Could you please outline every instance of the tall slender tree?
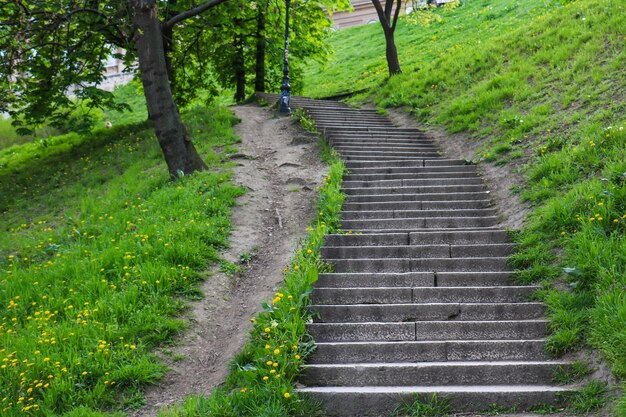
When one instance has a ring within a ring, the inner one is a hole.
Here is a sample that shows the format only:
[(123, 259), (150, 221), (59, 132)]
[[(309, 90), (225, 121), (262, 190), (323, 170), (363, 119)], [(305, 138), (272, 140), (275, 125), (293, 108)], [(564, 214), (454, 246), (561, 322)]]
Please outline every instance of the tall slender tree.
[(398, 22), (402, 4), (402, 0), (387, 0), (383, 6), (380, 0), (371, 0), (377, 12), (384, 33), (386, 44), (386, 57), (390, 76), (402, 73), (399, 61), (397, 49), (395, 43), (395, 30)]

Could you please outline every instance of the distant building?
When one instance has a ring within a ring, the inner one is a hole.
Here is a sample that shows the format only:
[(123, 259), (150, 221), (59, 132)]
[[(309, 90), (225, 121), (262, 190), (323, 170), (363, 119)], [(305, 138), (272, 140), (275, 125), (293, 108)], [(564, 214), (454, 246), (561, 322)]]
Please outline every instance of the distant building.
[[(104, 80), (97, 87), (103, 90), (112, 91), (117, 85), (124, 85), (130, 82), (133, 78), (135, 74), (135, 71), (128, 72), (124, 72), (127, 68), (125, 65), (123, 60), (115, 57), (109, 57), (105, 65)], [(122, 53), (125, 51), (121, 50), (117, 51)]]
[[(347, 27), (363, 25), (371, 23), (376, 23), (379, 21), (377, 13), (373, 5), (371, 0), (351, 0), (353, 12), (337, 12), (332, 15), (333, 25), (334, 29), (342, 29)], [(401, 14), (410, 13), (413, 9), (425, 5), (430, 2), (426, 0), (410, 0), (403, 2)], [(430, 3), (438, 5), (454, 1), (456, 0), (431, 0)], [(386, 1), (380, 0), (384, 8)]]

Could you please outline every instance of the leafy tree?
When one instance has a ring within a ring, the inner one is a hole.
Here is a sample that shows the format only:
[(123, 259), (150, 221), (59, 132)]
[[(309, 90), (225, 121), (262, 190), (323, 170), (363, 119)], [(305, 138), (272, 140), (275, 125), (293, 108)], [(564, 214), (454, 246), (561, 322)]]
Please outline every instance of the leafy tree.
[(1, 2), (0, 50), (2, 51), (0, 91), (7, 99), (0, 104), (0, 110), (9, 112), (21, 127), (38, 123), (47, 117), (58, 120), (65, 118), (72, 104), (67, 94), (72, 87), (77, 98), (88, 101), (93, 107), (114, 106), (112, 95), (93, 86), (102, 80), (105, 60), (112, 55), (118, 55), (117, 46), (126, 49), (125, 59), (130, 63), (137, 58), (149, 114), (171, 175), (176, 176), (189, 173), (206, 167), (196, 150), (181, 119), (170, 88), (165, 49), (168, 41), (165, 36), (172, 28), (198, 16), (226, 0), (211, 0), (194, 7), (191, 2), (172, 0), (121, 0), (102, 2), (87, 0), (16, 0)]
[[(388, 65), (389, 75), (392, 76), (402, 72), (400, 67), (397, 50), (395, 43), (395, 38), (394, 34), (398, 22), (402, 4), (402, 0), (387, 0), (384, 6), (382, 5), (380, 0), (371, 0), (377, 12), (382, 27), (384, 32), (386, 43), (386, 57)], [(394, 8), (394, 2), (395, 4), (395, 11)]]
[[(235, 0), (207, 0), (199, 4), (193, 0), (114, 0), (108, 1), (82, 0), (0, 0), (0, 93), (4, 99), (0, 103), (0, 112), (8, 112), (22, 133), (45, 120), (61, 122), (66, 119), (75, 103), (67, 95), (71, 92), (79, 100), (93, 107), (121, 107), (113, 101), (113, 95), (95, 87), (103, 78), (106, 59), (111, 56), (123, 58), (129, 66), (137, 61), (150, 119), (153, 124), (171, 176), (175, 177), (205, 168), (180, 117), (176, 102), (184, 104), (193, 99), (201, 89), (216, 91), (214, 79), (209, 72), (209, 64), (218, 64), (217, 70), (245, 79), (245, 72), (236, 73), (231, 69), (240, 65), (243, 53), (245, 70), (252, 47), (251, 36), (264, 32), (265, 46), (270, 44), (269, 30), (263, 30), (256, 13), (262, 5), (268, 27), (278, 34), (282, 25), (277, 23), (284, 6), (280, 0), (247, 1)], [(332, 8), (349, 2), (345, 0), (298, 0), (300, 8), (314, 10), (318, 19), (324, 7)], [(311, 27), (303, 49), (312, 55), (323, 49), (318, 29)], [(220, 65), (219, 48), (227, 44), (232, 57), (228, 66)], [(266, 58), (264, 63), (273, 62), (271, 58)]]
[[(231, 0), (223, 7), (212, 11), (206, 20), (214, 23), (203, 32), (202, 47), (190, 52), (197, 55), (197, 60), (208, 59), (219, 82), (224, 87), (235, 87), (235, 100), (243, 100), (251, 91), (252, 85), (258, 91), (265, 91), (267, 87), (278, 89), (281, 83), (284, 40), (285, 0), (261, 0), (255, 1)], [(290, 54), (291, 60), (290, 65), (294, 80), (294, 91), (298, 90), (301, 67), (308, 59), (324, 60), (330, 55), (330, 50), (325, 40), (331, 33), (332, 23), (326, 13), (339, 9), (346, 10), (350, 8), (350, 2), (346, 0), (292, 0), (291, 17)], [(227, 8), (229, 19), (225, 21), (221, 16)]]

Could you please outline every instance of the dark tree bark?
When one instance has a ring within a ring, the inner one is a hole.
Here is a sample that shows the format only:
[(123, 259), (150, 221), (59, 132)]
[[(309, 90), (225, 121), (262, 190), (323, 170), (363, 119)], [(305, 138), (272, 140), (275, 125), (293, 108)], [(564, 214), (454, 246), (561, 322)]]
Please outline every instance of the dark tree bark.
[(265, 68), (266, 46), (265, 30), (266, 26), (266, 9), (268, 2), (266, 1), (258, 5), (257, 14), (256, 46), (255, 79), (255, 91), (261, 92), (265, 92)]
[[(162, 26), (162, 32), (163, 46), (167, 71), (170, 87), (172, 91), (176, 91), (176, 75), (173, 69), (171, 55), (173, 51), (174, 26)], [(175, 14), (172, 9), (176, 4), (178, 0), (169, 0), (167, 6), (165, 13), (167, 21), (176, 15)]]
[[(388, 65), (389, 75), (392, 76), (402, 72), (400, 67), (397, 50), (395, 43), (395, 37), (394, 35), (402, 4), (402, 0), (387, 0), (384, 7), (382, 5), (380, 0), (371, 0), (376, 10), (382, 27), (384, 32), (386, 43), (386, 56)], [(396, 6), (394, 11), (394, 1)]]
[(140, 72), (149, 114), (166, 161), (170, 175), (175, 178), (183, 174), (189, 174), (195, 171), (208, 168), (198, 154), (188, 134), (180, 116), (179, 110), (174, 102), (169, 83), (167, 67), (163, 45), (163, 39), (161, 23), (158, 18), (156, 0), (131, 0), (134, 12), (134, 22), (137, 29), (136, 42)]
[[(245, 68), (244, 43), (243, 37), (240, 33), (236, 33), (233, 42), (234, 51), (233, 62), (236, 90), (234, 98), (237, 102), (241, 102), (245, 100), (246, 73)], [(240, 26), (241, 22), (235, 19), (235, 26)]]

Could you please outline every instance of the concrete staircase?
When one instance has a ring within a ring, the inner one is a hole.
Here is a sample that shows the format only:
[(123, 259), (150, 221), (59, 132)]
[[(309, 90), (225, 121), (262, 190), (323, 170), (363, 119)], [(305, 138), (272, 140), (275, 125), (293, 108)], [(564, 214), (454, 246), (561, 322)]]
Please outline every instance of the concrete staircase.
[[(352, 234), (328, 235), (322, 252), (324, 259), (335, 265), (334, 273), (321, 273), (312, 296), (315, 320), (308, 328), (318, 347), (300, 380), (304, 387), (299, 390), (321, 401), (330, 416), (386, 416), (404, 399), (446, 397), (456, 411), (482, 411), (493, 405), (525, 409), (541, 403), (553, 403), (568, 387), (554, 386), (551, 381), (555, 367), (569, 367), (568, 362), (549, 359), (544, 352), (546, 322), (543, 318), (544, 306), (531, 298), (536, 287), (515, 285), (506, 261), (514, 248), (501, 228), (486, 189), (474, 166), (459, 160), (449, 159), (419, 130), (396, 128), (389, 120), (372, 110), (352, 109), (341, 103), (293, 97), (292, 108), (304, 107), (318, 127), (346, 162), (349, 173), (344, 178), (343, 189), (347, 197), (342, 214), (342, 229)], [(269, 102), (276, 96), (266, 96)]]

